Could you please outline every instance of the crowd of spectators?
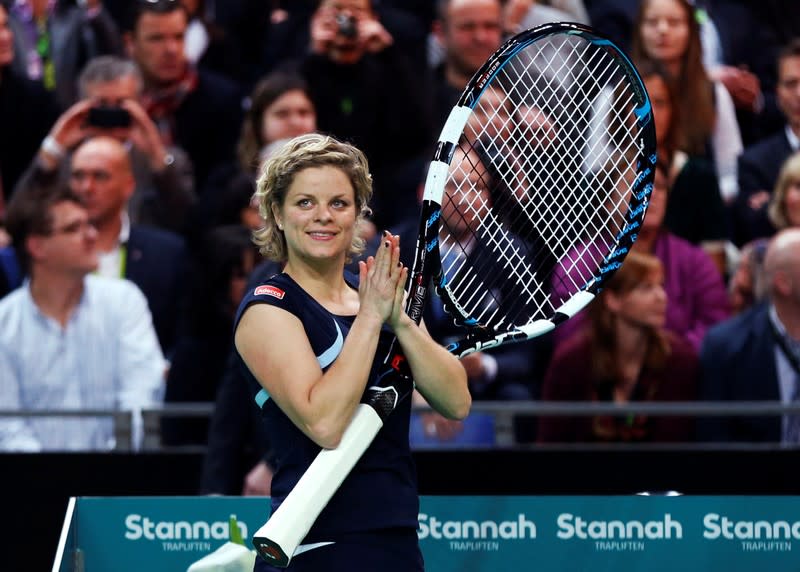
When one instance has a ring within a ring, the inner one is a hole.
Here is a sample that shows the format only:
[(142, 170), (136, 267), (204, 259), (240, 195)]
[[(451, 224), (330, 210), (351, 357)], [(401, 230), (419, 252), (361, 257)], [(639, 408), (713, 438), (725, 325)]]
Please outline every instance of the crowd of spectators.
[[(268, 436), (260, 433), (230, 360), (232, 317), (248, 282), (277, 269), (261, 262), (248, 236), (260, 223), (251, 199), (260, 163), (288, 138), (318, 130), (355, 143), (369, 157), (375, 187), (368, 241), (385, 227), (405, 237), (405, 256), (411, 255), (420, 186), (431, 151), (445, 118), (471, 76), (508, 35), (553, 20), (590, 24), (626, 50), (640, 71), (652, 99), (659, 153), (652, 203), (629, 268), (592, 307), (545, 340), (475, 355), (465, 361), (475, 399), (570, 399), (621, 402), (666, 399), (774, 399), (788, 403), (797, 396), (800, 310), (800, 91), (800, 9), (790, 0), (598, 0), (1, 0), (0, 17), (0, 409), (102, 406), (140, 408), (167, 402), (219, 402), (210, 424), (165, 419), (161, 433), (166, 444), (212, 445), (203, 480), (206, 492), (269, 492)], [(688, 440), (698, 438), (787, 442), (798, 437), (792, 415), (767, 426), (659, 420), (595, 418), (576, 425), (542, 422), (517, 434), (524, 440)], [(0, 450), (112, 446), (106, 426), (92, 428), (90, 438), (67, 443), (70, 432), (54, 432), (46, 425), (1, 419)], [(746, 323), (771, 354), (757, 367), (740, 363), (749, 340)], [(455, 439), (469, 427), (425, 416), (421, 422), (441, 439)], [(443, 341), (452, 334), (433, 300), (425, 318)], [(144, 347), (159, 371), (155, 388), (151, 371), (136, 373)], [(85, 361), (85, 377), (75, 361), (105, 350), (107, 355)], [(770, 390), (750, 391), (749, 372)], [(78, 333), (100, 340), (76, 349)], [(237, 466), (238, 477), (218, 473)], [(629, 312), (624, 299), (644, 313)], [(49, 341), (32, 339), (45, 331)]]

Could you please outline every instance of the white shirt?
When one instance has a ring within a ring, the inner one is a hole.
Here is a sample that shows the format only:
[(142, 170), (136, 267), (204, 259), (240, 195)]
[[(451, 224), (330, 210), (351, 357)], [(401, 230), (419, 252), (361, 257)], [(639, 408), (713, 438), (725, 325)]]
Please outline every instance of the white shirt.
[(787, 139), (793, 152), (800, 150), (800, 139), (794, 132), (790, 125), (787, 124), (785, 127), (785, 131)]
[(128, 261), (123, 261), (122, 246), (127, 244), (130, 234), (130, 219), (127, 213), (123, 211), (121, 215), (121, 225), (119, 237), (116, 245), (110, 251), (98, 253), (98, 259), (99, 263), (97, 273), (101, 276), (121, 278), (125, 278), (125, 269), (124, 265)]
[[(83, 296), (65, 327), (41, 312), (32, 298), (28, 282), (0, 300), (0, 409), (22, 410), (97, 409), (134, 411), (134, 447), (141, 438), (140, 409), (158, 404), (163, 400), (165, 361), (156, 337), (146, 299), (134, 284), (126, 280), (91, 275), (86, 277)], [(107, 450), (114, 446), (113, 425), (110, 417), (86, 418), (67, 418), (45, 417), (19, 418), (0, 417), (0, 450), (10, 451), (71, 450)]]

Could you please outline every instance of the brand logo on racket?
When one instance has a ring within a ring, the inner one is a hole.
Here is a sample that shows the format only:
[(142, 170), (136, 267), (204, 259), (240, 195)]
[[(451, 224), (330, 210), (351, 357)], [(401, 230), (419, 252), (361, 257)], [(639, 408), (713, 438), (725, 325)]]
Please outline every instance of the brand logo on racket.
[(609, 264), (600, 268), (600, 273), (602, 274), (606, 274), (619, 268), (620, 268), (621, 264), (620, 262), (613, 262)]
[(258, 287), (254, 291), (254, 295), (267, 295), (272, 296), (278, 299), (283, 299), (285, 294), (284, 291), (274, 286), (268, 285), (263, 285)]
[[(641, 185), (650, 174), (652, 170), (648, 167), (638, 173), (632, 185), (633, 187), (637, 187)], [(637, 199), (641, 199), (643, 195), (640, 194), (636, 196)]]
[(441, 214), (441, 210), (436, 210), (430, 217), (427, 221), (426, 224), (426, 228), (429, 228), (440, 218)]
[(629, 216), (637, 216), (642, 212), (645, 210), (646, 206), (645, 204), (640, 204), (642, 205), (639, 205), (631, 211), (629, 212)]
[(633, 230), (637, 229), (640, 225), (639, 221), (633, 221), (625, 226), (616, 236), (616, 241), (621, 241), (626, 235), (630, 234)]

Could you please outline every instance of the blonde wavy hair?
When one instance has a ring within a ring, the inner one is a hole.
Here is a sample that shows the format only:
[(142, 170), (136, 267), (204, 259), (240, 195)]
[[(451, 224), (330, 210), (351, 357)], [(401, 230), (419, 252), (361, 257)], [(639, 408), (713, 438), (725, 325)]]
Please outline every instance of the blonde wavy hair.
[(786, 159), (782, 165), (780, 172), (767, 209), (768, 217), (778, 231), (791, 226), (786, 210), (785, 199), (790, 186), (796, 182), (800, 181), (800, 152), (795, 152)]
[(328, 166), (340, 169), (349, 179), (353, 187), (357, 214), (356, 232), (348, 252), (348, 261), (364, 251), (365, 243), (359, 232), (359, 228), (371, 212), (368, 205), (372, 195), (372, 178), (365, 155), (354, 146), (326, 135), (311, 133), (290, 139), (263, 164), (257, 181), (254, 196), (264, 226), (253, 233), (253, 240), (264, 257), (277, 262), (285, 262), (287, 258), (287, 248), (284, 234), (278, 227), (273, 210), (273, 206), (281, 211), (290, 186), (299, 172), (309, 168)]

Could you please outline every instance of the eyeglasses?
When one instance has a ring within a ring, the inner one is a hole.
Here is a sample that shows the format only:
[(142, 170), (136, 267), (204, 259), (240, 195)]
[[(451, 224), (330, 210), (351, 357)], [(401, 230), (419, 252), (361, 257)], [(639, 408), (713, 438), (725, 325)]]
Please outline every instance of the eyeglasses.
[(60, 235), (58, 234), (72, 235), (84, 232), (84, 233), (95, 229), (94, 225), (88, 220), (77, 220), (73, 222), (58, 228), (51, 229), (47, 234), (49, 236)]

